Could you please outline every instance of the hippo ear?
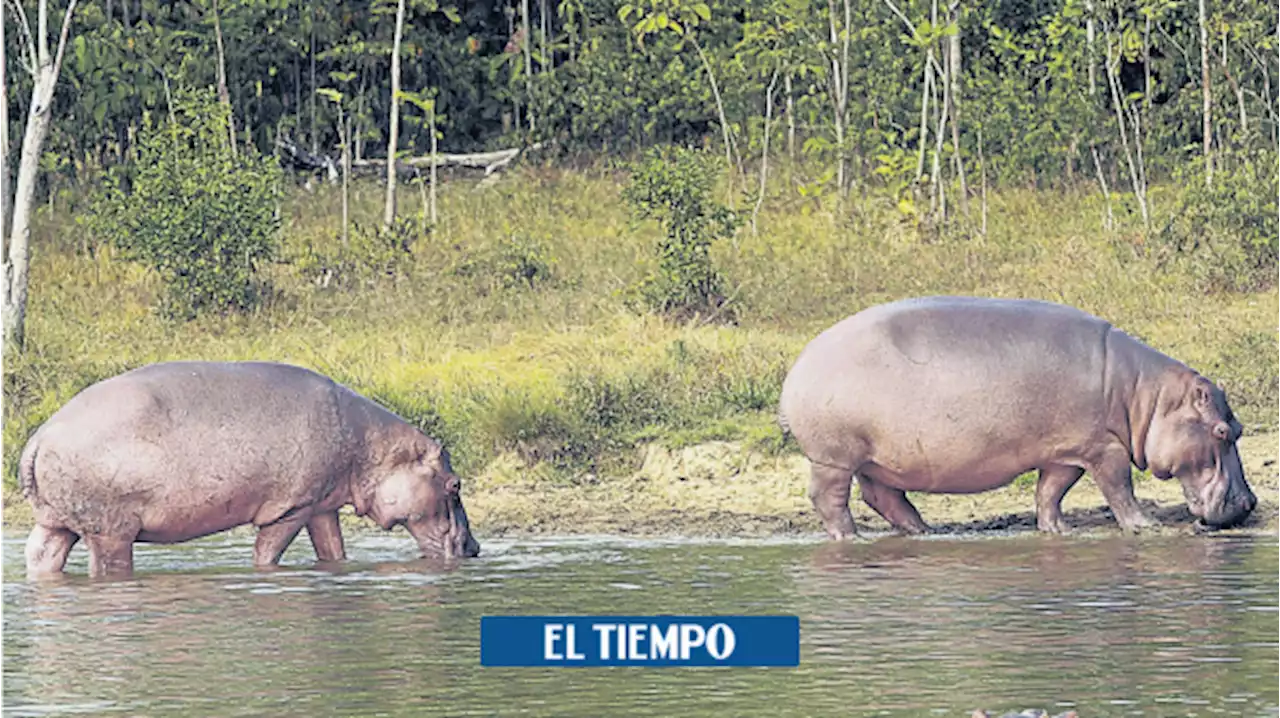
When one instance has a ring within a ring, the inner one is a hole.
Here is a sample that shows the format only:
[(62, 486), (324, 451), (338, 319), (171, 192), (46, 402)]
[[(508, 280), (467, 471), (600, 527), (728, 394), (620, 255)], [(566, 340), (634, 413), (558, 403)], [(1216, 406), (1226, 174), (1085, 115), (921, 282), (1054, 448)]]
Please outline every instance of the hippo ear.
[(1206, 410), (1213, 406), (1212, 397), (1209, 388), (1205, 382), (1197, 381), (1193, 388), (1193, 403), (1197, 409)]
[(423, 444), (421, 452), (418, 458), (419, 463), (424, 464), (433, 463), (440, 459), (442, 447), (438, 442), (428, 440)]
[(457, 496), (460, 494), (461, 482), (459, 477), (455, 475), (451, 475), (445, 482), (445, 489), (450, 495)]

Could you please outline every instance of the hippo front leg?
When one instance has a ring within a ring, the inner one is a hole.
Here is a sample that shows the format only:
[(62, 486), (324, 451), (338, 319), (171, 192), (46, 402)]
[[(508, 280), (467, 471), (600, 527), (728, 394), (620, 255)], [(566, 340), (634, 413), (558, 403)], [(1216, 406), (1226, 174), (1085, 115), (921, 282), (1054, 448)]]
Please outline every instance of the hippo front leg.
[(306, 524), (307, 532), (319, 561), (326, 562), (342, 561), (346, 559), (342, 533), (337, 512), (332, 512), (315, 515)]
[(1140, 507), (1133, 489), (1131, 466), (1128, 451), (1121, 449), (1110, 449), (1089, 470), (1108, 504), (1117, 522), (1123, 530), (1134, 532), (1157, 524)]
[(1061, 509), (1061, 502), (1066, 493), (1077, 483), (1084, 473), (1084, 468), (1062, 465), (1051, 465), (1040, 470), (1035, 496), (1036, 502), (1037, 528), (1041, 531), (1051, 533), (1066, 533), (1069, 529), (1063, 520)]

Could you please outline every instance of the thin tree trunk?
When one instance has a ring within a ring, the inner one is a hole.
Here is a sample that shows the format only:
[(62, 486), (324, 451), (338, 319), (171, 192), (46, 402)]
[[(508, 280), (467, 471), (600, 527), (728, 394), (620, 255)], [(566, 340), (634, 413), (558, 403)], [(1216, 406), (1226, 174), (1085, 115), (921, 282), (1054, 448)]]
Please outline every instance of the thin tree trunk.
[(237, 145), (237, 136), (232, 105), (227, 85), (225, 62), (225, 51), (220, 22), (220, 14), (217, 0), (212, 1), (212, 10), (214, 18), (217, 58), (217, 80), (219, 100), (226, 109), (228, 120), (228, 130), (232, 157), (236, 157), (238, 152)]
[(550, 14), (548, 11), (548, 0), (539, 0), (540, 23), (541, 35), (541, 45), (542, 51), (539, 66), (539, 74), (545, 74), (551, 61), (549, 50)]
[[(850, 11), (848, 0), (844, 0), (844, 18), (843, 33), (838, 28), (835, 0), (828, 0), (829, 37), (833, 51), (830, 61), (832, 67), (831, 82), (831, 96), (834, 126), (837, 145), (837, 182), (838, 196), (843, 200), (847, 193), (847, 151), (845, 133), (847, 121), (848, 77), (848, 62)], [(838, 57), (833, 50), (840, 46), (840, 53)]]
[(25, 337), (25, 318), (28, 294), (28, 274), (30, 259), (30, 223), (39, 171), (39, 159), (52, 122), (51, 107), (77, 0), (71, 0), (65, 12), (56, 53), (51, 56), (48, 40), (48, 0), (40, 0), (38, 7), (38, 38), (28, 38), (28, 50), (32, 60), (33, 87), (21, 152), (8, 246), (0, 248), (0, 289), (0, 316), (3, 320), (4, 338), (3, 347), (22, 349)]
[(920, 126), (919, 148), (916, 179), (923, 177), (928, 138), (928, 109), (932, 77), (932, 50), (930, 49), (926, 56), (924, 72)]
[[(1125, 153), (1135, 197), (1138, 201), (1145, 228), (1150, 229), (1150, 218), (1146, 201), (1146, 189), (1145, 184), (1135, 164), (1126, 129), (1127, 120), (1122, 105), (1119, 92), (1118, 81), (1115, 75), (1118, 70), (1118, 57), (1116, 69), (1112, 67), (1110, 39), (1109, 30), (1104, 27), (1104, 32), (1106, 36), (1107, 58), (1107, 77), (1122, 144)], [(1140, 139), (1135, 136), (1135, 143)]]
[(764, 201), (767, 188), (768, 162), (773, 100), (773, 94), (780, 69), (775, 69), (766, 90), (766, 100), (760, 174), (760, 185), (757, 200), (753, 210), (751, 222), (753, 234), (757, 233), (757, 218)]
[(987, 234), (988, 201), (987, 198), (987, 178), (985, 170), (985, 164), (983, 152), (983, 145), (982, 130), (980, 126), (977, 133), (978, 149), (978, 155), (981, 179), (981, 232), (984, 238)]
[(1145, 28), (1143, 38), (1144, 70), (1144, 105), (1149, 112), (1151, 108), (1152, 93), (1151, 76), (1151, 53), (1150, 36), (1152, 23), (1152, 19), (1149, 12), (1146, 17)]
[(1226, 48), (1224, 47), (1220, 58), (1223, 71), (1226, 78), (1236, 97), (1238, 104), (1240, 131), (1240, 135), (1242, 139), (1247, 135), (1248, 129), (1248, 119), (1244, 93), (1243, 90), (1234, 77), (1229, 68)]
[(367, 74), (363, 69), (360, 73), (360, 83), (357, 93), (356, 120), (355, 131), (352, 139), (354, 154), (354, 160), (358, 162), (363, 159), (363, 137), (364, 133), (362, 123), (366, 86), (368, 78)]
[(1103, 221), (1104, 230), (1109, 231), (1114, 227), (1114, 219), (1112, 211), (1111, 198), (1110, 192), (1101, 165), (1100, 159), (1095, 145), (1091, 144), (1090, 147), (1099, 184), (1104, 197), (1105, 207), (1105, 213)]
[(7, 236), (6, 230), (10, 213), (9, 176), (9, 130), (7, 68), (7, 47), (6, 35), (8, 14), (0, 4), (0, 238)]
[(789, 69), (784, 79), (786, 96), (786, 110), (788, 122), (787, 149), (789, 159), (794, 161), (796, 154), (796, 125), (794, 113), (794, 100), (792, 82), (792, 74)]
[(1203, 114), (1203, 151), (1205, 166), (1205, 178), (1206, 186), (1211, 186), (1213, 175), (1211, 103), (1212, 105), (1210, 68), (1209, 61), (1207, 15), (1206, 0), (1198, 0), (1198, 20), (1201, 50)]
[(437, 151), (437, 139), (436, 118), (433, 103), (430, 114), (431, 156), (432, 156), (430, 172), (430, 216), (431, 226), (435, 227), (438, 221), (437, 206), (437, 186), (438, 182), (437, 171), (438, 160)]
[(401, 65), (400, 58), (401, 41), (406, 5), (406, 0), (398, 0), (395, 30), (391, 62), (391, 88), (389, 130), (389, 137), (387, 149), (387, 169), (386, 180), (387, 184), (383, 223), (384, 229), (390, 229), (395, 220), (396, 210), (396, 159), (399, 130), (400, 74)]
[(312, 7), (311, 12), (310, 55), (310, 123), (311, 147), (312, 154), (318, 154), (317, 111), (316, 60), (315, 45), (316, 36), (314, 7)]
[(532, 107), (532, 30), (530, 22), (529, 0), (521, 0), (521, 19), (524, 37), (523, 38), (525, 65), (526, 92), (529, 105), (526, 109), (530, 134), (535, 131), (535, 117)]
[[(708, 77), (716, 104), (719, 119), (725, 144), (726, 159), (730, 166), (731, 173), (735, 165), (741, 173), (741, 161), (735, 163), (736, 148), (733, 143), (722, 100), (712, 67), (700, 44), (695, 37), (691, 35), (694, 46), (701, 60)], [(730, 184), (730, 192), (732, 192), (732, 178)], [(732, 202), (732, 193), (730, 201)]]
[[(931, 168), (933, 193), (938, 212), (937, 219), (945, 223), (947, 215), (944, 183), (942, 182), (941, 161), (947, 116), (946, 110), (950, 103), (950, 74), (945, 67), (942, 76), (942, 98), (941, 103), (935, 105), (936, 126), (935, 137), (935, 151), (933, 155)], [(936, 14), (936, 0), (935, 1), (935, 16)]]
[(1086, 14), (1086, 60), (1088, 83), (1090, 97), (1096, 96), (1096, 55), (1095, 51), (1096, 27), (1094, 15), (1094, 0), (1085, 0)]
[[(960, 82), (962, 58), (961, 53), (961, 36), (957, 28), (957, 33), (950, 38), (950, 59), (949, 66), (951, 81), (950, 104), (954, 167), (959, 186), (959, 198), (961, 210), (966, 217), (969, 215), (968, 198), (963, 156), (961, 149), (960, 127), (961, 109), (961, 86)], [(953, 3), (949, 9), (950, 19), (955, 22), (955, 11), (957, 4)]]
[[(347, 122), (340, 105), (338, 105), (339, 118), (338, 123), (339, 137), (341, 145), (341, 155), (340, 160), (342, 167), (342, 242), (345, 248), (349, 243), (349, 175), (351, 170)], [(390, 161), (388, 165), (394, 165)]]

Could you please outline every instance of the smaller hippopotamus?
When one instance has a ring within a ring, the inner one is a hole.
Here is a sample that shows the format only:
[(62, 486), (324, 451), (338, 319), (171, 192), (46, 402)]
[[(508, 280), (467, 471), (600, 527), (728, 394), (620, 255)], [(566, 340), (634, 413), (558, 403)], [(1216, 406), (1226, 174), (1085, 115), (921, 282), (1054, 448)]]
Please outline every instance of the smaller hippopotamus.
[(1038, 529), (1049, 532), (1065, 532), (1060, 503), (1065, 493), (1088, 471), (1123, 529), (1135, 530), (1153, 523), (1138, 504), (1132, 487), (1131, 464), (1162, 479), (1178, 478), (1190, 511), (1210, 527), (1239, 524), (1258, 503), (1245, 478), (1236, 443), (1242, 431), (1221, 389), (1189, 367), (1144, 344), (1101, 319), (1074, 308), (1048, 302), (964, 297), (923, 297), (874, 306), (834, 325), (807, 345), (784, 380), (778, 416), (812, 464), (810, 496), (830, 536), (843, 539), (856, 533), (848, 503), (855, 476), (864, 501), (898, 530), (912, 534), (929, 530), (905, 492), (976, 493), (1003, 487), (1025, 472), (1039, 470), (1035, 499)]
[(250, 524), (258, 528), (253, 564), (273, 567), (304, 526), (321, 562), (346, 559), (337, 511), (348, 504), (387, 531), (402, 524), (427, 556), (470, 557), (480, 553), (460, 498), (461, 484), (442, 445), (377, 404), (315, 372), (295, 366), (263, 362), (174, 362), (149, 365), (100, 382), (76, 395), (35, 432), (24, 449), (19, 466), (22, 491), (34, 508), (35, 524), (25, 550), (29, 577), (61, 573), (71, 549), (81, 538), (87, 543), (91, 576), (131, 574), (134, 542), (176, 543)]

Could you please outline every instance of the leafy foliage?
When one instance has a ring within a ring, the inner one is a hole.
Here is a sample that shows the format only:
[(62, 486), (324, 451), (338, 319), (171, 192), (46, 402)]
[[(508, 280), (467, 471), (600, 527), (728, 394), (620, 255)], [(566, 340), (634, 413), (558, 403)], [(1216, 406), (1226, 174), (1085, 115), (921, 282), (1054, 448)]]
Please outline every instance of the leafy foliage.
[(227, 135), (228, 113), (211, 92), (183, 92), (174, 99), (174, 120), (145, 124), (139, 142), (136, 174), (129, 175), (123, 166), (113, 169), (93, 203), (87, 222), (92, 232), (120, 247), (127, 258), (147, 265), (160, 275), (166, 289), (161, 311), (174, 318), (189, 319), (204, 311), (244, 310), (256, 306), (262, 295), (262, 283), (258, 275), (259, 267), (275, 258), (278, 242), (281, 173), (272, 158), (260, 156), (250, 147), (233, 154)]
[(1176, 209), (1170, 213), (1169, 221), (1158, 237), (1159, 246), (1192, 264), (1193, 270), (1209, 288), (1248, 291), (1275, 286), (1280, 233), (1277, 200), (1277, 156), (1271, 150), (1220, 156), (1212, 185), (1206, 187), (1196, 165), (1180, 167), (1175, 176), (1186, 188)]
[(680, 317), (721, 310), (725, 299), (722, 293), (723, 279), (711, 260), (710, 249), (714, 240), (732, 235), (741, 220), (734, 211), (715, 202), (711, 196), (718, 176), (717, 165), (704, 154), (683, 148), (670, 146), (652, 150), (634, 167), (631, 182), (623, 191), (623, 196), (637, 217), (655, 219), (664, 227), (665, 236), (658, 246), (658, 270), (643, 280), (638, 289), (639, 294), (652, 310)]

